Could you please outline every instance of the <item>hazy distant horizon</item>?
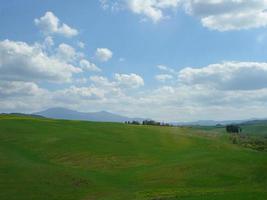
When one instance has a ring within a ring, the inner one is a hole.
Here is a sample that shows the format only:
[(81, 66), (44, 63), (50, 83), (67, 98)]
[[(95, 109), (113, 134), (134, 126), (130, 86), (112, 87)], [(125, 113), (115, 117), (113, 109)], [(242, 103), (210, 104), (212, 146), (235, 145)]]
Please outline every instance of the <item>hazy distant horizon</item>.
[[(18, 114), (35, 115), (39, 115), (44, 117), (60, 119), (85, 120), (90, 121), (90, 117), (94, 117), (93, 121), (99, 121), (99, 122), (103, 121), (103, 116), (104, 118), (109, 117), (113, 117), (117, 118), (118, 117), (122, 117), (122, 119), (120, 120), (112, 120), (110, 121), (116, 122), (120, 121), (121, 122), (138, 120), (137, 121), (149, 120), (153, 120), (164, 123), (178, 124), (182, 125), (191, 124), (212, 125), (215, 125), (219, 123), (226, 124), (248, 122), (254, 120), (266, 120), (267, 118), (267, 117), (261, 118), (255, 118), (233, 119), (197, 119), (189, 121), (182, 121), (176, 120), (170, 121), (163, 119), (158, 119), (150, 118), (143, 116), (132, 116), (124, 115), (120, 113), (115, 113), (111, 111), (100, 110), (90, 111), (81, 111), (69, 108), (59, 107), (53, 107), (42, 110), (41, 110), (34, 112), (0, 112), (0, 114)], [(80, 116), (76, 116), (76, 117), (71, 114), (66, 113), (66, 111), (75, 112), (79, 114), (89, 114), (89, 116), (83, 115), (81, 119)], [(53, 115), (57, 115), (59, 114), (64, 116), (62, 117), (52, 117)], [(103, 114), (99, 118), (98, 114)], [(51, 115), (47, 114), (47, 110)], [(52, 113), (49, 112), (52, 111)]]

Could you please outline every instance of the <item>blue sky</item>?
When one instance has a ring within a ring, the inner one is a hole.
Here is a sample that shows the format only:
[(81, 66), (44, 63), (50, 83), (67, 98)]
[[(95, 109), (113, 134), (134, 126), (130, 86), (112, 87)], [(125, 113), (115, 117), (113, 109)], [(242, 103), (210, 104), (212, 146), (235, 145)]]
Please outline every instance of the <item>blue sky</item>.
[(267, 4), (265, 0), (240, 1), (232, 0), (142, 0), (121, 0), (67, 1), (11, 0), (0, 3), (0, 87), (0, 112), (32, 112), (56, 106), (65, 107), (82, 111), (92, 111), (105, 110), (130, 116), (150, 117), (158, 120), (175, 121), (188, 121), (202, 119), (238, 119), (266, 117), (267, 83), (266, 43), (267, 39)]

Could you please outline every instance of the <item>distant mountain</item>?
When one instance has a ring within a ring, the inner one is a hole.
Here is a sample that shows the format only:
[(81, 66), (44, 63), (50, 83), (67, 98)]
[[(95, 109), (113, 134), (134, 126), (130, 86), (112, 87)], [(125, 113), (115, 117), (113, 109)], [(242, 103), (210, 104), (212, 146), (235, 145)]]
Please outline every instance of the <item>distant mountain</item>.
[(238, 124), (243, 123), (248, 121), (250, 120), (229, 120), (223, 121), (207, 120), (198, 120), (200, 121), (188, 122), (180, 122), (174, 123), (172, 124), (183, 126), (210, 126), (223, 125), (234, 124)]
[(87, 112), (89, 113), (84, 112), (80, 112), (64, 108), (57, 107), (59, 108), (51, 108), (40, 112), (34, 113), (32, 114), (36, 115), (40, 115), (49, 118), (59, 119), (74, 120), (92, 121), (103, 122), (120, 122), (131, 121), (135, 120), (138, 121), (142, 121), (145, 119), (139, 118), (131, 118), (119, 115), (104, 111), (98, 112)]
[(267, 124), (267, 119), (257, 119), (253, 120), (248, 120), (241, 123), (241, 125), (254, 125), (263, 124)]

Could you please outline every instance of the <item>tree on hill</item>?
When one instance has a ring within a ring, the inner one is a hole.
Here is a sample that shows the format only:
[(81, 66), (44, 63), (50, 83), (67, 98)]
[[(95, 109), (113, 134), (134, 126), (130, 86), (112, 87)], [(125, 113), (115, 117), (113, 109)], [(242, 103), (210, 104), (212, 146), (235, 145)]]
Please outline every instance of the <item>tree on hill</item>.
[(236, 125), (227, 125), (226, 127), (226, 131), (229, 133), (238, 133), (242, 132), (242, 130), (240, 126)]
[(125, 124), (139, 125), (141, 124), (139, 123), (141, 122), (137, 121), (133, 120), (135, 121), (130, 122), (132, 121), (126, 121)]
[(144, 120), (142, 124), (144, 125), (148, 125), (159, 126), (161, 125), (160, 122), (157, 122), (153, 120)]

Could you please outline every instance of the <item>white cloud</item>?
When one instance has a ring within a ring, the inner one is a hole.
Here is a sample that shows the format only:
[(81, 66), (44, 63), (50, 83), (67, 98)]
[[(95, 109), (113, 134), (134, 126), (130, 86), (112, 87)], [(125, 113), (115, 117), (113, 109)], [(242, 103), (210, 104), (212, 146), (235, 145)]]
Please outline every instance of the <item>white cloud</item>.
[(161, 82), (165, 82), (169, 80), (173, 79), (173, 76), (169, 74), (158, 74), (160, 75), (156, 75), (155, 78), (156, 80)]
[(236, 30), (247, 29), (252, 28), (263, 27), (267, 26), (267, 11), (266, 13), (267, 5), (267, 0), (248, 0), (250, 1), (244, 0), (192, 0), (190, 1), (185, 1), (185, 6), (187, 13), (200, 18), (203, 25), (204, 26), (214, 30), (223, 31)]
[(44, 47), (47, 48), (52, 48), (50, 47), (54, 46), (54, 41), (52, 37), (51, 36), (47, 36), (44, 41), (43, 44)]
[(78, 31), (76, 29), (72, 28), (66, 24), (61, 22), (60, 21), (57, 16), (56, 16), (51, 12), (49, 11), (45, 13), (45, 15), (39, 18), (34, 20), (35, 25), (46, 35), (56, 34), (61, 35), (67, 37), (72, 37), (78, 35)]
[[(88, 64), (87, 68), (85, 65), (89, 63), (85, 63), (86, 60), (83, 58), (85, 57), (84, 53), (77, 51), (71, 46), (67, 44), (63, 43), (61, 43), (55, 50), (54, 54), (52, 56), (57, 59), (62, 61), (65, 62), (71, 63), (76, 65), (80, 64), (81, 67), (88, 70), (90, 67)], [(92, 64), (91, 69), (93, 69), (93, 65), (92, 63), (91, 66)], [(82, 63), (82, 67), (81, 65)], [(94, 68), (95, 68), (96, 66)]]
[(108, 0), (99, 0), (100, 4), (102, 8), (102, 9), (107, 10), (109, 8), (109, 4)]
[(72, 63), (76, 63), (80, 66), (82, 70), (87, 71), (97, 72), (101, 72), (102, 70), (95, 64), (86, 59), (85, 58), (84, 54), (80, 52), (78, 52), (71, 46), (67, 44), (63, 43), (59, 45), (59, 46), (56, 50), (56, 52), (55, 57), (60, 60), (65, 61)]
[(124, 6), (122, 2), (125, 0), (99, 0), (99, 2), (103, 10), (107, 10), (116, 11), (123, 9)]
[(85, 47), (85, 43), (84, 43), (80, 41), (77, 43), (78, 47), (80, 47), (82, 49), (86, 48)]
[(228, 90), (252, 90), (266, 88), (267, 86), (267, 63), (247, 62), (223, 62), (225, 63), (211, 65), (201, 68), (186, 68), (180, 71), (179, 76), (179, 82), (189, 85), (204, 85), (215, 88), (219, 89)]
[(139, 76), (135, 74), (115, 74), (114, 79), (115, 80), (109, 80), (108, 78), (101, 76), (92, 76), (91, 75), (90, 80), (92, 83), (92, 87), (96, 88), (104, 94), (105, 98), (105, 99), (109, 101), (109, 103), (116, 102), (125, 101), (125, 99), (132, 98), (125, 93), (132, 92), (132, 89), (139, 88), (139, 87), (144, 85), (144, 83), (143, 79)]
[(75, 83), (80, 84), (85, 84), (89, 81), (88, 80), (87, 78), (76, 78), (74, 79)]
[[(104, 94), (106, 101), (107, 99), (110, 103), (115, 100), (116, 101), (118, 101), (117, 97), (118, 98), (120, 98), (125, 95), (124, 94), (121, 87), (120, 86), (116, 81), (111, 81), (107, 78), (102, 76), (92, 76), (91, 75), (90, 80), (93, 84), (92, 85), (99, 90)], [(122, 89), (127, 89), (128, 88), (124, 88)], [(127, 90), (123, 90), (125, 91)]]
[(49, 91), (45, 89), (40, 88), (37, 84), (32, 82), (12, 81), (7, 81), (1, 80), (0, 83), (0, 104), (1, 112), (30, 112), (34, 110), (38, 110), (42, 108), (48, 103), (49, 103), (50, 95)]
[(115, 79), (119, 85), (123, 86), (124, 87), (134, 88), (138, 88), (144, 85), (144, 81), (142, 77), (136, 74), (130, 73), (132, 74), (115, 74)]
[(104, 87), (112, 87), (114, 86), (115, 88), (115, 84), (114, 82), (110, 82), (106, 77), (100, 76), (91, 76), (90, 79), (93, 83), (99, 86)]
[[(194, 17), (199, 18), (203, 26), (213, 30), (222, 31), (226, 31), (247, 29), (263, 27), (267, 27), (267, 0), (200, 0), (130, 0), (126, 2), (129, 10), (136, 14), (144, 16), (146, 18), (143, 20), (150, 19), (155, 23), (156, 23), (167, 17), (168, 17), (169, 10), (173, 10), (177, 11), (179, 9)], [(116, 2), (122, 4), (125, 4), (121, 2)]]
[[(101, 110), (105, 109), (131, 116), (149, 117), (158, 120), (181, 121), (204, 119), (235, 119), (257, 117), (266, 117), (267, 109), (267, 63), (253, 62), (226, 62), (205, 66), (201, 68), (185, 68), (178, 72), (166, 66), (161, 65), (157, 68), (164, 73), (160, 74), (159, 80), (166, 80), (173, 77), (173, 81), (156, 88), (133, 90), (145, 85), (142, 77), (136, 74), (116, 74), (111, 79), (101, 76), (91, 76), (88, 81), (83, 78), (72, 77), (75, 73), (82, 72), (80, 68), (75, 67), (69, 62), (77, 62), (83, 70), (94, 70), (96, 66), (84, 58), (80, 58), (74, 48), (66, 44), (62, 45), (55, 50), (53, 55), (49, 55), (40, 44), (29, 45), (28, 43), (5, 40), (0, 42), (0, 105), (1, 111), (34, 111), (53, 106), (71, 107), (80, 110)], [(59, 82), (64, 82), (74, 80), (72, 86), (54, 91), (43, 89), (37, 84), (42, 81)], [(75, 84), (83, 84), (81, 88)]]
[(0, 42), (0, 76), (2, 80), (12, 80), (17, 81), (21, 80), (34, 81), (39, 81), (44, 80), (56, 82), (63, 82), (70, 81), (73, 74), (81, 72), (81, 69), (77, 68), (65, 61), (57, 59), (58, 58), (48, 56), (39, 45), (30, 45), (23, 42), (18, 42), (6, 40)]
[(18, 97), (27, 96), (40, 95), (45, 93), (46, 92), (44, 89), (38, 88), (40, 87), (36, 84), (32, 82), (11, 81), (10, 81), (0, 81), (0, 98), (16, 97), (17, 95)]
[(56, 51), (57, 51), (56, 53), (56, 57), (59, 59), (64, 60), (69, 62), (73, 61), (77, 58), (78, 54), (75, 49), (71, 46), (67, 44), (63, 43), (59, 45)]
[(136, 74), (130, 73), (132, 74), (115, 74), (114, 76), (114, 80), (111, 81), (105, 77), (101, 76), (91, 76), (90, 79), (93, 83), (104, 88), (105, 87), (110, 87), (122, 89), (126, 89), (126, 90), (130, 88), (138, 88), (144, 85), (144, 81), (142, 77)]
[(104, 92), (98, 88), (94, 87), (80, 87), (72, 86), (69, 88), (65, 89), (55, 92), (54, 98), (57, 100), (64, 101), (62, 102), (67, 101), (92, 100), (98, 100), (104, 98)]
[(98, 67), (93, 63), (92, 63), (85, 59), (81, 59), (79, 63), (82, 69), (85, 70), (97, 72), (99, 72), (102, 70)]
[[(220, 66), (224, 64), (216, 64), (209, 69), (211, 65), (200, 69), (191, 69), (198, 72), (186, 72), (188, 68), (181, 71), (181, 74), (187, 77), (179, 76), (179, 82), (173, 86), (164, 85), (157, 88), (146, 90), (132, 90), (129, 85), (126, 86), (121, 83), (129, 82), (129, 76), (116, 75), (120, 78), (110, 80), (102, 76), (90, 76), (91, 85), (84, 87), (73, 86), (55, 91), (51, 91), (43, 94), (40, 88), (34, 83), (27, 83), (26, 85), (18, 83), (0, 84), (0, 107), (18, 111), (19, 109), (24, 110), (39, 109), (43, 106), (47, 107), (56, 106), (70, 107), (79, 110), (87, 111), (98, 110), (109, 110), (131, 116), (149, 117), (157, 120), (174, 121), (186, 121), (204, 119), (213, 119), (215, 120), (248, 118), (255, 117), (266, 117), (267, 107), (267, 86), (261, 85), (261, 78), (253, 81), (260, 83), (261, 87), (246, 88), (224, 87), (224, 84), (229, 85), (228, 83), (222, 82), (221, 77), (230, 77), (237, 72), (230, 67)], [(257, 74), (258, 68), (255, 63), (256, 68), (249, 68), (249, 74)], [(197, 77), (208, 76), (209, 82), (203, 82), (202, 78)], [(244, 64), (237, 63), (237, 68), (243, 68)], [(135, 80), (132, 85), (136, 84)], [(248, 78), (249, 81), (253, 80)]]
[(164, 65), (158, 65), (157, 67), (159, 70), (167, 72), (171, 74), (177, 74), (177, 72), (173, 69)]
[(137, 14), (142, 14), (146, 16), (152, 20), (154, 21), (152, 22), (157, 22), (163, 18), (163, 15), (162, 10), (154, 6), (154, 4), (149, 0), (132, 0), (130, 1), (129, 2), (129, 6), (132, 11)]
[(174, 8), (178, 7), (180, 0), (129, 0), (128, 2), (128, 6), (131, 11), (137, 14), (141, 14), (150, 19), (155, 23), (163, 19), (165, 16), (163, 12), (164, 9)]
[(103, 62), (106, 62), (112, 58), (113, 54), (113, 53), (110, 49), (106, 48), (97, 48), (95, 55), (97, 58), (99, 60)]

